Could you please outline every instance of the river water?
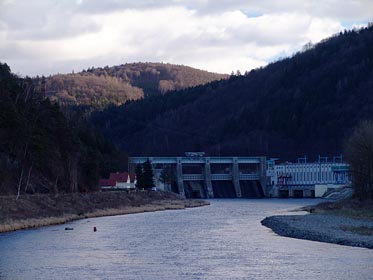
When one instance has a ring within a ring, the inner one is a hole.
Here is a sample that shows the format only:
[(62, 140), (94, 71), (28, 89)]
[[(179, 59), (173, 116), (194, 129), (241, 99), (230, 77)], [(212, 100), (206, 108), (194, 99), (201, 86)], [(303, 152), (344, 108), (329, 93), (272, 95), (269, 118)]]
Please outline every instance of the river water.
[[(64, 225), (0, 234), (0, 279), (231, 279), (373, 279), (373, 250), (289, 238), (277, 236), (268, 228), (261, 226), (260, 221), (266, 216), (286, 213), (286, 211), (300, 206), (314, 204), (317, 200), (272, 200), (229, 199), (225, 200), (211, 200), (211, 206), (184, 210), (156, 212), (81, 220)], [(64, 231), (66, 226), (75, 228), (71, 231)], [(93, 226), (97, 226), (97, 232), (93, 232)]]

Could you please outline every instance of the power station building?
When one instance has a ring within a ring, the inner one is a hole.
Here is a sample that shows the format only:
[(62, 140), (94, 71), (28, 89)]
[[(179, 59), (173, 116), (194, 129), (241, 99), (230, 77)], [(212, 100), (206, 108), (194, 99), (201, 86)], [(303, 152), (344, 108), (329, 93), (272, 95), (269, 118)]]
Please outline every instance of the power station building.
[(334, 158), (334, 160), (328, 163), (327, 158), (319, 158), (318, 162), (308, 163), (307, 162), (306, 158), (299, 159), (297, 163), (286, 162), (284, 163), (276, 164), (276, 159), (271, 159), (267, 161), (267, 174), (271, 188), (269, 195), (275, 197), (318, 197), (323, 195), (327, 189), (338, 188), (349, 185), (350, 183), (349, 166), (347, 163), (343, 163), (341, 157)]

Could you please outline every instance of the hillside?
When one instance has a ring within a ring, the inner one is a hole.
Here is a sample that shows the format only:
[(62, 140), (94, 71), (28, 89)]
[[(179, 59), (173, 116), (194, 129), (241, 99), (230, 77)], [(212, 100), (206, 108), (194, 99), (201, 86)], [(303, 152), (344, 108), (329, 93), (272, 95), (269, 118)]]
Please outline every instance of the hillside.
[(22, 79), (11, 73), (8, 65), (0, 63), (0, 181), (0, 194), (33, 193), (37, 192), (48, 193), (87, 191), (97, 187), (99, 176), (120, 168), (119, 164), (122, 160), (121, 155), (115, 147), (98, 133), (91, 126), (79, 113), (73, 113), (68, 117), (64, 115), (57, 104), (53, 104), (43, 96), (43, 92), (38, 91), (31, 79)]
[(140, 99), (154, 95), (164, 94), (169, 91), (182, 89), (208, 83), (215, 80), (218, 80), (229, 77), (226, 75), (218, 74), (200, 70), (185, 66), (159, 63), (132, 63), (118, 66), (99, 68), (91, 68), (82, 72), (62, 75), (62, 74), (52, 76), (46, 79), (46, 94), (51, 100), (55, 100), (64, 105), (88, 105), (97, 108), (103, 108), (110, 104), (119, 105), (123, 104), (130, 100)]
[(122, 82), (120, 79), (106, 75), (101, 75), (101, 76), (85, 72), (86, 73), (70, 74), (64, 75), (60, 74), (49, 77), (45, 80), (46, 94), (50, 100), (55, 101), (62, 105), (90, 105), (98, 108), (102, 108), (110, 104), (120, 105), (130, 100), (134, 100), (143, 98), (144, 94), (142, 89), (132, 86), (126, 82)]
[(339, 34), (289, 58), (271, 64), (264, 68), (254, 70), (244, 76), (235, 76), (225, 80), (181, 91), (177, 94), (168, 94), (134, 102), (93, 115), (92, 120), (102, 131), (132, 155), (180, 155), (185, 151), (204, 151), (211, 155), (257, 155), (278, 156), (284, 159), (293, 159), (298, 156), (306, 154), (311, 157), (315, 157), (319, 154), (338, 154), (342, 152), (344, 141), (356, 124), (362, 120), (373, 119), (373, 26), (361, 30), (347, 31)]

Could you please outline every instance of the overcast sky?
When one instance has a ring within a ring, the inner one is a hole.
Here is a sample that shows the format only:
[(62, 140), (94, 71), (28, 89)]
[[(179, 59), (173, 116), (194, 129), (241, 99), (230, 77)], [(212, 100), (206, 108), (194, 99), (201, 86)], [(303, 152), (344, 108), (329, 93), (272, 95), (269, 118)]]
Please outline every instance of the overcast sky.
[(78, 71), (93, 66), (117, 65), (129, 62), (166, 62), (186, 65), (215, 72), (229, 73), (238, 69), (244, 71), (264, 65), (281, 57), (291, 55), (309, 41), (315, 43), (342, 30), (365, 25), (373, 20), (373, 0), (248, 0), (244, 1), (232, 0), (120, 0), (0, 0), (0, 62), (7, 62), (14, 72), (23, 75), (45, 75)]

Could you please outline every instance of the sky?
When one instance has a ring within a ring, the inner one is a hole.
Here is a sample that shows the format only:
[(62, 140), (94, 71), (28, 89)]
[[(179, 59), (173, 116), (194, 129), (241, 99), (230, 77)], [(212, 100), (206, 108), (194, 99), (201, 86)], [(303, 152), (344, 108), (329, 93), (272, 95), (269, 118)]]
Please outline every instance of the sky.
[(316, 43), (341, 31), (364, 26), (373, 21), (373, 0), (201, 0), (25, 0), (0, 0), (0, 62), (8, 64), (14, 72), (22, 76), (30, 76), (77, 72), (90, 67), (102, 67), (134, 62), (159, 62), (181, 64), (214, 72), (227, 73), (238, 70), (242, 72), (256, 68), (290, 55), (300, 50), (308, 42)]

